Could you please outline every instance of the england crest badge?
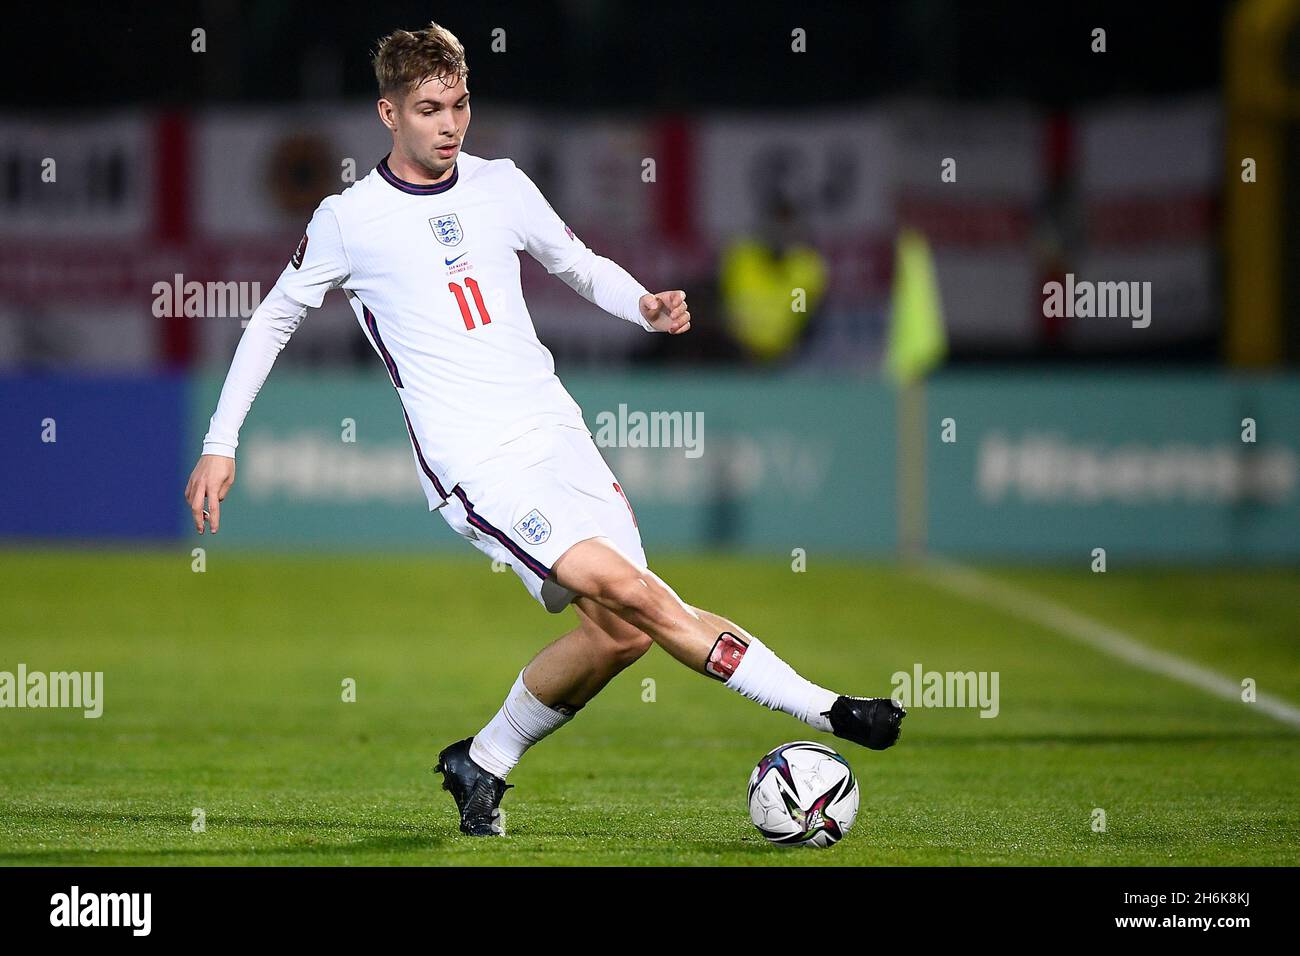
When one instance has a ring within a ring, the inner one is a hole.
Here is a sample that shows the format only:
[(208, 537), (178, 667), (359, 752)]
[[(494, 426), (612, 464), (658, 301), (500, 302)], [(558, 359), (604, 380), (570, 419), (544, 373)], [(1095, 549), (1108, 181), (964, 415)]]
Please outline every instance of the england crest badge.
[(533, 509), (519, 522), (515, 526), (515, 530), (529, 543), (534, 545), (543, 543), (548, 539), (551, 532), (551, 527), (548, 521), (537, 509)]
[(440, 243), (446, 246), (456, 246), (462, 241), (463, 231), (457, 215), (449, 213), (449, 215), (428, 219), (435, 236)]

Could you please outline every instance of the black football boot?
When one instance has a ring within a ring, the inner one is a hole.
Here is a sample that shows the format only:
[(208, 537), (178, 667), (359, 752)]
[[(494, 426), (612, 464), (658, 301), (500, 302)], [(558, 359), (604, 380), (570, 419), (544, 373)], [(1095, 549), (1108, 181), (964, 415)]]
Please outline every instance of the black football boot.
[(452, 794), (460, 814), (460, 828), (463, 833), (473, 836), (501, 836), (505, 835), (503, 814), (499, 806), (505, 791), (513, 786), (477, 765), (469, 756), (472, 736), (449, 746), (440, 752), (435, 770), (444, 776), (442, 787)]
[(893, 698), (871, 698), (839, 696), (829, 711), (821, 714), (829, 719), (834, 734), (838, 737), (852, 741), (873, 750), (885, 750), (899, 739), (901, 719), (906, 716), (906, 710)]

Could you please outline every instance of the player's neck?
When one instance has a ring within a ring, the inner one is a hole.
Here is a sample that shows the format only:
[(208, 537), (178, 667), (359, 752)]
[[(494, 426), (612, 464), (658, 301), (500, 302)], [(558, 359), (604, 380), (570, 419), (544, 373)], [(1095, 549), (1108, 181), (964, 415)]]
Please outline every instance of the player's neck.
[(445, 171), (435, 178), (432, 172), (423, 166), (408, 160), (395, 150), (386, 158), (388, 169), (398, 178), (410, 184), (419, 186), (434, 185), (445, 182), (452, 176), (455, 169), (455, 162)]

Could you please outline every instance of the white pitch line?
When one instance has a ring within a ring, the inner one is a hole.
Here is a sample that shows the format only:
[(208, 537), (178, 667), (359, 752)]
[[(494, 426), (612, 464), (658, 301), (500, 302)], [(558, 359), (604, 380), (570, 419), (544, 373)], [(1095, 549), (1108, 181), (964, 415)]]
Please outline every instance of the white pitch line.
[[(1234, 703), (1241, 703), (1241, 687), (1239, 682), (1172, 654), (1148, 647), (1122, 631), (1107, 626), (1044, 597), (1000, 581), (958, 564), (931, 558), (927, 563), (928, 579), (954, 593), (1000, 609), (1049, 629), (1070, 639), (1150, 672), (1182, 682)], [(1300, 708), (1269, 694), (1258, 692), (1253, 707), (1290, 726), (1300, 727)]]

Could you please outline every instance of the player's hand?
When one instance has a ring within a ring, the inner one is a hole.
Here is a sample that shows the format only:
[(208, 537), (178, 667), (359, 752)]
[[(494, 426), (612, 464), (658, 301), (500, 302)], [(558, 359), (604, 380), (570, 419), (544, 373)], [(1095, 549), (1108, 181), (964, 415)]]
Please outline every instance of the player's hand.
[(689, 331), (691, 318), (687, 306), (685, 293), (680, 290), (644, 295), (639, 302), (641, 314), (657, 331), (679, 334)]
[[(199, 534), (203, 534), (205, 517), (213, 534), (218, 532), (220, 517), (220, 504), (233, 484), (235, 477), (235, 459), (218, 455), (202, 455), (191, 474), (185, 490), (185, 498), (190, 504), (196, 529)], [(206, 499), (208, 510), (203, 510)]]

